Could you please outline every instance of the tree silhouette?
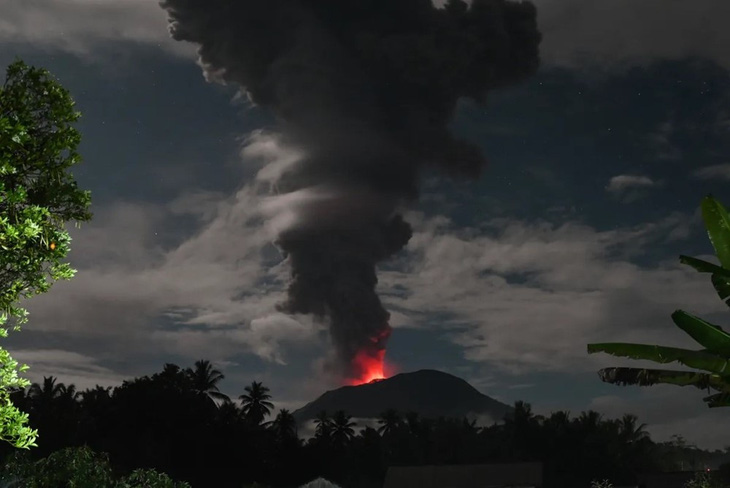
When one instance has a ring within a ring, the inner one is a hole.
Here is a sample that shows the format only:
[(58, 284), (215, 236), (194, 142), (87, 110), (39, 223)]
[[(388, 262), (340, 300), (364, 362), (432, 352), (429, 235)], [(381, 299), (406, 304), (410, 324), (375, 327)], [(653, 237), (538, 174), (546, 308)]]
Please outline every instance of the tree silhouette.
[(632, 414), (624, 414), (622, 418), (619, 422), (621, 440), (630, 444), (638, 442), (649, 437), (649, 433), (644, 430), (646, 426), (645, 422), (637, 426), (638, 417)]
[(345, 447), (352, 439), (354, 435), (354, 428), (357, 424), (351, 421), (351, 416), (347, 415), (344, 411), (340, 410), (334, 414), (332, 421), (332, 441), (334, 446), (339, 447)]
[(251, 385), (244, 388), (247, 393), (238, 397), (242, 400), (242, 408), (241, 412), (245, 420), (250, 424), (256, 426), (261, 425), (265, 417), (269, 415), (274, 406), (270, 401), (271, 397), (268, 393), (270, 390), (261, 383), (253, 381)]
[(285, 409), (281, 409), (274, 420), (268, 423), (268, 426), (276, 436), (278, 440), (283, 442), (292, 440), (297, 438), (297, 424), (296, 420), (289, 410)]
[(196, 393), (207, 396), (211, 401), (218, 400), (229, 400), (228, 396), (220, 392), (217, 384), (226, 377), (218, 370), (213, 368), (209, 360), (199, 360), (195, 362), (194, 369), (188, 369), (187, 373), (192, 384), (192, 388)]
[(400, 426), (401, 424), (401, 417), (395, 409), (388, 409), (382, 413), (377, 423), (381, 425), (376, 431), (384, 437), (393, 435)]
[(316, 439), (329, 439), (332, 434), (332, 420), (329, 415), (326, 411), (322, 410), (322, 411), (318, 413), (314, 420), (314, 425), (316, 425), (314, 431), (314, 435)]
[(44, 377), (42, 385), (38, 383), (33, 383), (30, 388), (29, 392), (29, 396), (32, 400), (37, 409), (39, 406), (44, 407), (50, 406), (52, 401), (60, 396), (64, 390), (63, 384), (56, 382), (58, 378), (51, 376), (49, 377)]

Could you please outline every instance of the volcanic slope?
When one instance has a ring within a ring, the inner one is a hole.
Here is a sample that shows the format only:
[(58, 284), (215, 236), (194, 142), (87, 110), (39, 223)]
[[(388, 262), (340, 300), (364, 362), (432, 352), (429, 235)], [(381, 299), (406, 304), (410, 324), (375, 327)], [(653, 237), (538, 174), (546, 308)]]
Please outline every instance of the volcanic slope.
[(323, 410), (331, 415), (341, 409), (354, 418), (379, 418), (385, 410), (392, 408), (403, 414), (410, 412), (417, 412), (421, 418), (458, 417), (488, 416), (498, 423), (513, 408), (481, 393), (464, 380), (450, 374), (435, 370), (420, 370), (415, 372), (398, 374), (390, 378), (356, 386), (346, 386), (326, 392), (314, 401), (297, 410), (293, 414), (299, 424), (313, 419)]

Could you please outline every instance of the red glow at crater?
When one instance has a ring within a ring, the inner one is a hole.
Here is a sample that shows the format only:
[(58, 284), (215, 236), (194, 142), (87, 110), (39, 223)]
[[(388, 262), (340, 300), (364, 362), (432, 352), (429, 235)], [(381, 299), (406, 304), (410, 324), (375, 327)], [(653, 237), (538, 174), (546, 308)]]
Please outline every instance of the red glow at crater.
[(384, 364), (384, 360), (385, 350), (378, 350), (374, 355), (370, 355), (363, 351), (358, 353), (354, 360), (355, 365), (361, 373), (359, 377), (351, 379), (347, 384), (354, 385), (359, 385), (373, 382), (379, 380), (385, 379)]
[(357, 353), (352, 363), (354, 372), (357, 372), (355, 377), (351, 378), (346, 381), (347, 385), (355, 386), (379, 381), (386, 379), (385, 350), (384, 344), (390, 334), (389, 328), (381, 337), (372, 338), (373, 346), (362, 350)]

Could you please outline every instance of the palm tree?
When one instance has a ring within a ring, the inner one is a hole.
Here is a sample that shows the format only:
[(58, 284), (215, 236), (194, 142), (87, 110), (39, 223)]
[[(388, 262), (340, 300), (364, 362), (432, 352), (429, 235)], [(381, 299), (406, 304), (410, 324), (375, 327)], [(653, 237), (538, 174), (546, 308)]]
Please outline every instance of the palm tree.
[(186, 372), (192, 384), (192, 389), (198, 394), (206, 396), (212, 401), (219, 400), (224, 401), (229, 399), (228, 396), (220, 392), (217, 384), (224, 379), (224, 375), (218, 370), (213, 368), (211, 364), (208, 360), (200, 360), (195, 362), (194, 369), (187, 369)]
[(30, 388), (28, 395), (32, 402), (33, 409), (38, 412), (44, 412), (49, 410), (53, 401), (59, 397), (65, 389), (62, 383), (56, 384), (57, 378), (52, 376), (51, 376), (49, 377), (44, 377), (42, 386), (38, 383), (33, 383)]
[(297, 438), (297, 421), (288, 409), (281, 409), (274, 420), (268, 423), (268, 427), (274, 432), (277, 438), (281, 441), (289, 440)]
[(576, 422), (581, 428), (585, 432), (597, 432), (601, 426), (602, 416), (601, 414), (593, 410), (589, 410), (588, 412), (583, 411), (580, 415), (576, 420)]
[(331, 435), (332, 429), (332, 421), (325, 410), (319, 412), (314, 420), (314, 424), (316, 425), (315, 432), (315, 438), (327, 438)]
[(351, 421), (351, 416), (345, 414), (344, 410), (339, 410), (334, 415), (332, 421), (332, 440), (334, 445), (340, 447), (345, 447), (354, 436), (354, 431), (353, 427), (355, 427), (357, 423)]
[(645, 422), (637, 426), (638, 417), (632, 414), (625, 414), (619, 422), (620, 437), (622, 441), (631, 444), (639, 442), (643, 439), (649, 438), (649, 434), (644, 429), (646, 426)]
[(401, 424), (401, 419), (399, 413), (394, 409), (388, 409), (382, 413), (378, 422), (381, 426), (376, 431), (384, 437), (392, 435), (397, 429)]
[(178, 392), (189, 391), (191, 388), (191, 381), (189, 375), (177, 365), (172, 363), (165, 363), (162, 372), (155, 374), (152, 379), (159, 381), (164, 388), (170, 388)]
[(242, 413), (245, 419), (253, 425), (258, 426), (263, 422), (264, 418), (270, 414), (271, 410), (274, 406), (270, 401), (271, 395), (268, 394), (269, 388), (262, 386), (262, 383), (253, 381), (251, 385), (244, 388), (247, 393), (238, 397), (242, 400)]

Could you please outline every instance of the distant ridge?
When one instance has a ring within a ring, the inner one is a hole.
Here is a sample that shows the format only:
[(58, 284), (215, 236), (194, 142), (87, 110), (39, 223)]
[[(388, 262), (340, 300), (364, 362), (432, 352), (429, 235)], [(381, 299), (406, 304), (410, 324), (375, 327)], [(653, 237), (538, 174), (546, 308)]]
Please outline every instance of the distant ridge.
[(441, 371), (424, 369), (415, 372), (398, 374), (390, 378), (356, 386), (345, 386), (328, 392), (292, 413), (299, 423), (314, 419), (323, 409), (331, 415), (338, 410), (343, 410), (354, 418), (378, 418), (382, 412), (389, 408), (393, 408), (402, 414), (412, 411), (418, 413), (421, 418), (488, 416), (495, 421), (501, 421), (506, 414), (511, 412), (513, 408), (481, 393), (464, 380), (453, 375)]

